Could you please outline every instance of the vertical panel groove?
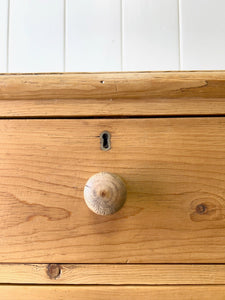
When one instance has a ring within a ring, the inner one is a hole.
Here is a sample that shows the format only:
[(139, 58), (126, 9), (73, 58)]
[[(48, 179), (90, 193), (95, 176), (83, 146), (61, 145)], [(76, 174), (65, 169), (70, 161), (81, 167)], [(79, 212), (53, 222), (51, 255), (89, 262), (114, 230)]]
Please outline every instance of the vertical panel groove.
[(181, 0), (178, 0), (179, 7), (178, 5), (179, 12), (178, 10), (179, 16), (179, 46), (180, 62), (180, 70), (181, 70), (185, 69), (182, 67), (184, 66), (183, 63), (183, 48), (182, 37), (183, 39), (182, 34), (183, 34), (182, 25), (182, 14), (181, 9), (182, 11), (182, 4)]
[(179, 70), (181, 70), (181, 38), (180, 36), (181, 32), (180, 25), (181, 27), (180, 20), (180, 0), (176, 0), (179, 2), (177, 2), (178, 10), (178, 50), (179, 66)]
[(64, 31), (63, 44), (64, 42), (63, 47), (63, 72), (65, 72), (66, 66), (66, 0), (64, 0), (64, 21), (63, 19), (64, 23), (63, 24), (64, 28), (63, 33)]
[(7, 71), (7, 47), (8, 41), (7, 43), (8, 29), (8, 10), (9, 0), (0, 0), (0, 73), (8, 72)]
[(9, 28), (10, 20), (10, 1), (12, 0), (8, 0), (8, 9), (7, 24), (7, 51), (6, 56), (7, 54), (6, 59), (6, 71), (8, 74), (9, 70), (9, 43), (10, 27)]
[(120, 33), (121, 35), (120, 39), (121, 37), (121, 71), (124, 71), (123, 62), (124, 61), (123, 58), (124, 53), (123, 44), (123, 20), (124, 22), (123, 17), (124, 17), (123, 10), (123, 0), (120, 0), (120, 24), (121, 28)]

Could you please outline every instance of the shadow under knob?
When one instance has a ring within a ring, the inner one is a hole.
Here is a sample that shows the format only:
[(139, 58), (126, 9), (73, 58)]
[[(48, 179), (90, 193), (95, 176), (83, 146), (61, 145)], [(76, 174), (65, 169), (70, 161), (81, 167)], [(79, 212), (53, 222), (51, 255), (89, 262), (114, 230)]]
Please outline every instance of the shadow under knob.
[(126, 199), (126, 193), (127, 195), (125, 183), (123, 181), (118, 175), (111, 173), (104, 172), (100, 172), (90, 177), (85, 186), (84, 191), (84, 198), (86, 203), (90, 210), (97, 214), (102, 215), (107, 215), (112, 214), (118, 211), (123, 205)]

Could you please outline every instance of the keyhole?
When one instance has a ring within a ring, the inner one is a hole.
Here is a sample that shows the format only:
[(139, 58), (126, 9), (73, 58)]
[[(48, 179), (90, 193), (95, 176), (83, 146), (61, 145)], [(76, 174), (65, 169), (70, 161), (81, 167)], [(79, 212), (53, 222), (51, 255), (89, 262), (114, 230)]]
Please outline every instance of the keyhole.
[(105, 151), (107, 151), (111, 149), (111, 142), (110, 140), (111, 136), (109, 132), (107, 131), (105, 131), (101, 133), (100, 136), (100, 141), (101, 149)]
[(104, 133), (102, 137), (103, 139), (103, 147), (104, 149), (108, 149), (108, 134)]

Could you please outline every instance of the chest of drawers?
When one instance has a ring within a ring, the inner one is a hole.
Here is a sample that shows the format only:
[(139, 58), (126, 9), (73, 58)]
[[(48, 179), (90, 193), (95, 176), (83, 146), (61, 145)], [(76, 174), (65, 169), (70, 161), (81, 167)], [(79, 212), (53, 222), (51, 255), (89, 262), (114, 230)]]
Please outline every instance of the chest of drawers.
[(44, 299), (211, 299), (225, 299), (225, 81), (225, 72), (146, 72), (138, 73), (49, 74), (0, 75), (0, 226), (1, 230), (0, 245), (0, 293), (7, 299)]

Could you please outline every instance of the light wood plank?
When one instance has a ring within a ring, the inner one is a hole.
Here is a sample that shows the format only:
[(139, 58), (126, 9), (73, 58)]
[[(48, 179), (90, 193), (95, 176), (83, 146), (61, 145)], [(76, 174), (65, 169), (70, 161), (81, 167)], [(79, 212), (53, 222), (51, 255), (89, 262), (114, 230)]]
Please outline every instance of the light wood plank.
[(157, 285), (168, 285), (205, 284), (211, 285), (216, 284), (225, 284), (225, 265), (199, 264), (201, 265), (193, 264), (194, 265), (186, 264), (177, 265), (169, 264), (164, 265), (160, 264), (156, 265), (146, 264), (0, 264), (0, 283), (11, 284), (58, 284), (91, 285), (95, 284), (106, 285), (136, 284)]
[(225, 72), (148, 72), (144, 73), (80, 73), (68, 74), (10, 75), (0, 75), (0, 117), (23, 116), (130, 116), (135, 116), (194, 115), (225, 114)]
[(141, 299), (146, 300), (152, 299), (161, 300), (169, 299), (174, 300), (200, 300), (210, 300), (214, 299), (219, 300), (224, 300), (225, 286), (157, 286), (94, 286), (90, 287), (82, 286), (75, 287), (61, 286), (12, 286), (14, 285), (9, 286), (0, 286), (0, 293), (3, 300), (12, 300), (16, 298), (18, 300), (55, 300), (68, 299), (101, 300), (105, 300), (109, 299), (114, 300), (122, 300), (120, 299), (129, 300), (137, 300)]
[(131, 0), (123, 0), (123, 51), (123, 70), (128, 71), (173, 70), (179, 70), (179, 51), (178, 16), (178, 0)]
[(58, 72), (63, 71), (64, 55), (64, 0), (10, 0), (9, 38), (9, 72)]
[(181, 52), (181, 70), (225, 70), (225, 61), (224, 57), (225, 49), (225, 18), (224, 16), (225, 4), (224, 0), (187, 0), (180, 0), (180, 30)]
[[(73, 263), (199, 263), (223, 263), (225, 259), (224, 199), (225, 195), (225, 153), (224, 149), (225, 133), (225, 118), (168, 118), (162, 119), (40, 120), (0, 120), (0, 127), (0, 257), (0, 262)], [(128, 192), (127, 201), (121, 210), (114, 215), (98, 216), (88, 209), (83, 198), (83, 189), (89, 177), (101, 171), (116, 173), (125, 180)], [(105, 130), (111, 133), (111, 151), (100, 150), (100, 133)]]
[(8, 37), (7, 39), (8, 33), (8, 0), (0, 0), (0, 73), (3, 72), (7, 72), (7, 47)]
[(84, 0), (82, 1), (66, 0), (66, 71), (80, 71), (84, 72), (103, 71), (121, 71), (121, 21), (120, 0), (94, 0)]

